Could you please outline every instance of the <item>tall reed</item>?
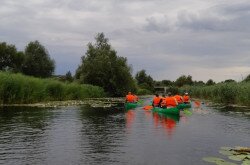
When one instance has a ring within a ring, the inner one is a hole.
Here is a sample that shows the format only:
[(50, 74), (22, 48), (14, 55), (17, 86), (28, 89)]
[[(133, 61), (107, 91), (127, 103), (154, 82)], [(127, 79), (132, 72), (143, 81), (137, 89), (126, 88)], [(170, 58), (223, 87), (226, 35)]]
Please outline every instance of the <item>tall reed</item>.
[(234, 104), (245, 105), (250, 106), (250, 82), (243, 82), (235, 83), (237, 82), (233, 82), (229, 83), (220, 83), (215, 85), (209, 86), (193, 86), (185, 87), (185, 90), (190, 91), (192, 97), (196, 97), (201, 98), (212, 100), (212, 101), (221, 103), (230, 104)]
[(5, 72), (0, 72), (0, 103), (4, 104), (23, 103), (32, 103), (44, 101), (66, 100), (81, 99), (95, 97), (104, 97), (105, 95), (103, 88), (95, 86), (83, 84), (73, 83), (64, 83), (56, 80), (50, 79), (43, 79), (27, 76), (20, 74), (16, 74)]

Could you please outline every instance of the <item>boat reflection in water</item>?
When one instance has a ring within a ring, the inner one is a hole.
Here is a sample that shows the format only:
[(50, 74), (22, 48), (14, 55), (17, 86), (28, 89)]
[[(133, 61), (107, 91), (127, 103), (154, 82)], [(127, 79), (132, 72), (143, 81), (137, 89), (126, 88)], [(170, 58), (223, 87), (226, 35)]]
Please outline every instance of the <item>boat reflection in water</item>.
[(172, 136), (175, 129), (176, 129), (176, 125), (179, 121), (180, 120), (180, 116), (178, 115), (165, 114), (153, 113), (152, 116), (153, 114), (153, 119), (155, 127), (160, 127), (164, 130), (165, 130), (169, 138), (170, 137), (171, 139), (171, 135)]
[(127, 131), (128, 130), (130, 130), (135, 119), (135, 111), (133, 110), (127, 110), (125, 114), (126, 124)]

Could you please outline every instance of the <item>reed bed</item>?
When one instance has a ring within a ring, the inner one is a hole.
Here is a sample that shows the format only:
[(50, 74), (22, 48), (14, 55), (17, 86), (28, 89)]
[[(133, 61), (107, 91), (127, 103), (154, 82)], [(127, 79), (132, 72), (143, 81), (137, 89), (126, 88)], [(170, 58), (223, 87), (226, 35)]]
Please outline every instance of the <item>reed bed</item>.
[(0, 104), (14, 104), (33, 103), (47, 101), (53, 101), (74, 100), (78, 100), (86, 98), (102, 97), (106, 96), (103, 88), (91, 85), (83, 84), (79, 84), (74, 82), (72, 83), (64, 83), (56, 80), (50, 79), (45, 79), (35, 78), (30, 76), (26, 76), (21, 74), (16, 74), (5, 72), (0, 72)]
[(201, 98), (212, 100), (212, 101), (221, 103), (230, 104), (234, 104), (250, 106), (250, 82), (241, 82), (237, 83), (232, 82), (234, 83), (220, 83), (215, 85), (209, 86), (195, 86), (185, 87), (186, 92), (187, 91), (190, 91), (192, 97), (196, 97)]

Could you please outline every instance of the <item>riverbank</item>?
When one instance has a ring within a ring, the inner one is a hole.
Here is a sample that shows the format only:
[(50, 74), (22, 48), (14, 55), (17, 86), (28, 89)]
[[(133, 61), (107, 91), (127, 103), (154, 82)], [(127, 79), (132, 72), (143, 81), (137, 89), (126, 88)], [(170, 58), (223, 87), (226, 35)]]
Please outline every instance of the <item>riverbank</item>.
[(215, 85), (207, 86), (192, 86), (183, 88), (182, 90), (189, 91), (191, 97), (194, 97), (203, 99), (210, 100), (216, 103), (220, 103), (228, 105), (248, 106), (249, 108), (250, 104), (250, 82), (243, 82), (235, 83), (237, 82), (233, 83), (220, 83)]
[(21, 74), (17, 74), (5, 72), (0, 72), (0, 104), (7, 105), (12, 104), (31, 104), (40, 102), (55, 101), (76, 100), (80, 100), (88, 98), (100, 98), (106, 96), (103, 88), (96, 86), (85, 84), (79, 84), (74, 82), (72, 83), (64, 83), (57, 80), (51, 79), (44, 79), (27, 76)]

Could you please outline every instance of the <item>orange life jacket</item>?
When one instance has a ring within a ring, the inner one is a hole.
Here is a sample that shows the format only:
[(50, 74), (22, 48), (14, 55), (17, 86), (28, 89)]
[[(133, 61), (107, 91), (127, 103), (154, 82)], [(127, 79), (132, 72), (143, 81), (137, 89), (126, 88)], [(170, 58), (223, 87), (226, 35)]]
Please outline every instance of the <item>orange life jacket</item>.
[(175, 102), (177, 102), (175, 98), (173, 97), (166, 97), (166, 106), (169, 107), (173, 107), (177, 106), (177, 103)]
[(161, 98), (159, 97), (154, 97), (153, 101), (153, 105), (156, 106), (158, 106), (160, 102)]
[(186, 103), (190, 102), (190, 97), (188, 95), (184, 95), (183, 98), (184, 103)]
[(178, 95), (176, 95), (174, 96), (178, 103), (179, 104), (183, 102), (182, 96)]
[(129, 102), (134, 102), (134, 98), (135, 98), (133, 95), (129, 94), (127, 95), (126, 96), (126, 101)]

